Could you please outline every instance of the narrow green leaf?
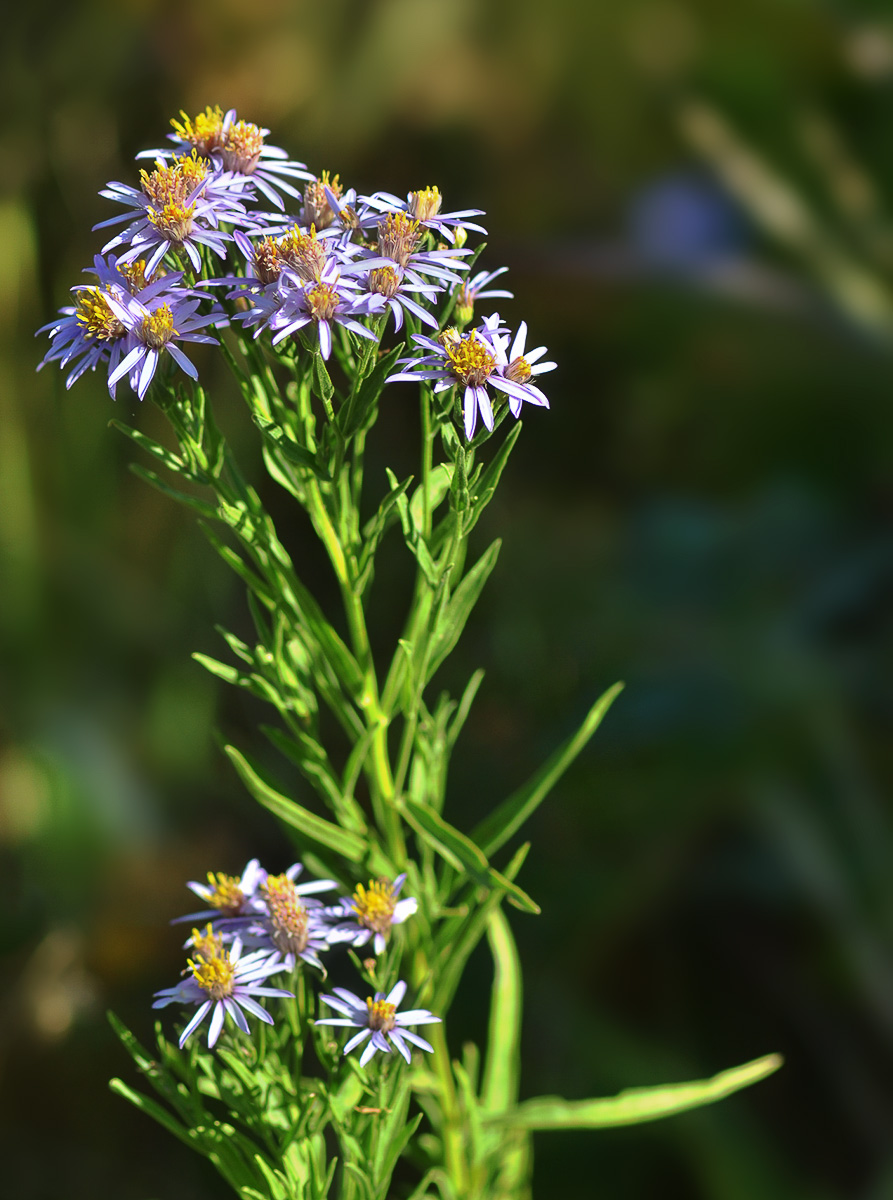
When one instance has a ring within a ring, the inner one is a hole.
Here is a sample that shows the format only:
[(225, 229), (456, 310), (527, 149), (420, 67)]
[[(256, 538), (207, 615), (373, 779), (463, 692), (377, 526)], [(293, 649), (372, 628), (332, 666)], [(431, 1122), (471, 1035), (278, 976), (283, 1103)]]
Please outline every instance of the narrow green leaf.
[(269, 421), (255, 413), (254, 420), (267, 442), (278, 451), (290, 462), (297, 466), (308, 469), (320, 479), (326, 481), (331, 479), (330, 473), (317, 460), (316, 455), (295, 441), (281, 424), (274, 421)]
[(471, 707), (484, 678), (485, 673), (481, 668), (473, 673), (464, 691), (455, 714), (447, 732), (447, 746), (451, 750), (459, 736), (470, 712)]
[[(454, 467), (452, 463), (441, 463), (431, 471), (428, 483), (428, 513), (433, 513), (449, 493)], [(425, 493), (423, 484), (420, 483), (409, 502), (409, 513), (412, 521), (417, 531), (423, 532), (423, 519), (425, 508)]]
[(451, 596), (434, 632), (434, 639), (427, 671), (427, 680), (431, 677), (456, 644), (488, 578), (495, 565), (501, 545), (501, 539), (496, 539), (468, 572)]
[(492, 460), (480, 478), (472, 498), (472, 512), (464, 527), (466, 535), (474, 527), (494, 494), (511, 452), (521, 432), (522, 423), (517, 421), (503, 440)]
[(110, 1091), (123, 1098), (154, 1120), (190, 1148), (196, 1149), (195, 1140), (188, 1129), (160, 1104), (125, 1084), (120, 1078), (112, 1078), (109, 1082)]
[(558, 1097), (539, 1097), (525, 1102), (503, 1116), (491, 1119), (534, 1130), (585, 1128), (598, 1128), (647, 1122), (713, 1103), (768, 1077), (781, 1067), (783, 1060), (779, 1054), (770, 1054), (747, 1064), (724, 1071), (707, 1080), (648, 1088), (626, 1089), (614, 1098), (568, 1101)]
[(284, 796), (261, 778), (243, 755), (234, 746), (228, 745), (223, 747), (235, 767), (244, 784), (256, 799), (283, 821), (313, 841), (340, 854), (351, 862), (359, 863), (365, 859), (370, 849), (369, 841), (314, 814), (295, 801)]
[(241, 674), (239, 670), (231, 665), (223, 663), (207, 655), (195, 651), (190, 657), (213, 675), (231, 684), (238, 684)]
[(113, 419), (108, 423), (136, 443), (139, 447), (154, 457), (171, 471), (183, 475), (194, 482), (200, 482), (194, 474), (190, 472), (185, 463), (181, 458), (153, 439), (116, 419)]
[(614, 700), (625, 685), (619, 681), (602, 695), (587, 715), (579, 729), (557, 749), (529, 781), (509, 797), (473, 831), (472, 838), (489, 855), (499, 848), (519, 829), (545, 798), (591, 739)]
[(417, 833), (453, 868), (468, 875), (478, 884), (505, 892), (509, 899), (513, 899), (523, 911), (539, 913), (539, 907), (520, 887), (491, 867), (486, 857), (476, 844), (428, 806), (419, 804), (405, 797), (398, 806)]
[(497, 908), (490, 913), (487, 928), (487, 936), (494, 966), (494, 974), (491, 996), (486, 1057), (481, 1098), (484, 1109), (491, 1113), (504, 1111), (517, 1103), (519, 1077), (522, 1004), (522, 985), (520, 959), (511, 929), (502, 910)]
[(157, 490), (166, 496), (193, 509), (207, 519), (218, 519), (218, 513), (214, 506), (196, 497), (187, 494), (167, 484), (153, 471), (138, 464), (130, 464), (130, 469), (133, 474), (147, 482)]

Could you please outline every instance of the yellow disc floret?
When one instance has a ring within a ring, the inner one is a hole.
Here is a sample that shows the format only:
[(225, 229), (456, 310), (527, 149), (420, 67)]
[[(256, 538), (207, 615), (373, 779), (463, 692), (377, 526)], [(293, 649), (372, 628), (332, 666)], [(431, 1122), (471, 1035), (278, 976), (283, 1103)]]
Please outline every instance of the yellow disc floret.
[(422, 222), (429, 220), (439, 213), (442, 202), (441, 194), (436, 186), (432, 186), (410, 193), (409, 197), (408, 210), (411, 216)]
[(389, 299), (394, 297), (400, 288), (402, 281), (402, 276), (394, 267), (380, 267), (370, 271), (367, 281), (368, 290), (382, 295)]
[(396, 1024), (395, 1018), (396, 1006), (383, 1000), (373, 1000), (368, 997), (366, 1001), (368, 1013), (368, 1027), (373, 1030), (377, 1030), (386, 1033), (392, 1030)]
[(305, 292), (305, 301), (309, 312), (315, 321), (330, 321), (334, 316), (341, 298), (335, 287), (329, 284), (320, 283)]
[(223, 916), (228, 917), (236, 916), (242, 911), (246, 898), (240, 886), (240, 880), (220, 872), (216, 873), (209, 872), (207, 877), (209, 889), (208, 903)]
[(238, 121), (228, 128), (221, 148), (224, 168), (241, 174), (252, 174), (257, 167), (264, 142), (263, 133), (257, 125), (244, 121)]
[(403, 213), (389, 214), (379, 223), (378, 248), (380, 255), (391, 259), (402, 267), (406, 267), (419, 242), (419, 222), (410, 218)]
[(326, 193), (326, 188), (337, 198), (341, 198), (342, 192), (339, 174), (331, 178), (329, 172), (325, 170), (318, 179), (309, 181), (305, 186), (303, 201), (303, 215), (305, 224), (313, 224), (318, 229), (324, 229), (331, 225), (336, 218), (336, 211), (332, 208)]
[(100, 341), (116, 341), (125, 335), (126, 329), (114, 314), (103, 291), (99, 288), (89, 287), (78, 291), (76, 306), (76, 320), (82, 327), (86, 335)]
[(169, 306), (165, 304), (143, 318), (139, 332), (140, 339), (152, 349), (160, 349), (175, 337), (177, 333), (173, 323), (173, 317)]
[(351, 899), (351, 906), (360, 925), (376, 933), (386, 935), (390, 930), (396, 902), (392, 883), (383, 879), (376, 881), (370, 881), (368, 889), (361, 884), (358, 885)]
[(212, 1000), (219, 1001), (232, 995), (235, 981), (235, 967), (220, 935), (214, 934), (209, 924), (205, 934), (200, 934), (198, 930), (193, 930), (194, 950), (194, 957), (187, 960), (193, 976), (198, 985)]
[(299, 899), (294, 882), (285, 874), (269, 876), (261, 886), (266, 902), (270, 920), (270, 933), (274, 946), (283, 954), (301, 954), (306, 948), (309, 934), (308, 921), (308, 911)]
[(532, 369), (526, 358), (522, 356), (518, 356), (505, 368), (505, 377), (511, 381), (521, 384), (525, 383), (532, 377)]
[(442, 340), (454, 374), (465, 386), (480, 387), (486, 382), (496, 365), (495, 357), (489, 348), (478, 339), (475, 332), (471, 333), (457, 339)]
[(309, 232), (304, 233), (297, 224), (280, 239), (278, 244), (279, 256), (299, 277), (308, 282), (318, 281), (328, 257), (324, 244), (317, 239), (316, 228), (311, 222)]
[(203, 113), (198, 114), (194, 119), (190, 119), (185, 111), (181, 110), (182, 123), (174, 118), (170, 122), (176, 133), (182, 140), (191, 144), (200, 155), (208, 156), (215, 150), (219, 149), (222, 140), (224, 115), (219, 105), (212, 108), (208, 105)]

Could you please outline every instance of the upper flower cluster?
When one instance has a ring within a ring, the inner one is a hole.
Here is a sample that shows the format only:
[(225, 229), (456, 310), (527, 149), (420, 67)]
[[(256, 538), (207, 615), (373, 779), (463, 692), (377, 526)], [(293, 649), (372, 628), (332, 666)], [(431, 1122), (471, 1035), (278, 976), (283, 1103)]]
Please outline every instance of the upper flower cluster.
[[(67, 387), (89, 369), (105, 368), (111, 395), (123, 378), (142, 400), (162, 362), (197, 379), (197, 369), (183, 351), (182, 342), (217, 342), (210, 332), (233, 324), (300, 354), (300, 344), (328, 359), (345, 338), (381, 343), (390, 315), (395, 333), (407, 326), (410, 353), (393, 379), (434, 380), (436, 391), (459, 386), (468, 438), (480, 419), (489, 430), (494, 426), (493, 402), (505, 396), (511, 413), (518, 417), (523, 401), (546, 406), (546, 397), (529, 379), (555, 365), (537, 362), (543, 348), (524, 355), (525, 325), (515, 337), (493, 316), (471, 333), (461, 332), (472, 321), (476, 302), (512, 294), (489, 286), (506, 268), (469, 275), (468, 234), (486, 232), (475, 220), (481, 210), (444, 211), (442, 192), (435, 185), (409, 192), (405, 199), (384, 191), (361, 195), (326, 170), (316, 175), (266, 140), (270, 131), (238, 117), (236, 111), (209, 107), (196, 116), (173, 120), (169, 146), (143, 152), (136, 157), (154, 161), (139, 173), (139, 185), (112, 181), (100, 194), (124, 209), (95, 227), (117, 230), (93, 262), (96, 282), (74, 286), (75, 303), (39, 332), (48, 332), (52, 344), (43, 361), (69, 367)], [(451, 312), (458, 329), (445, 327)]]

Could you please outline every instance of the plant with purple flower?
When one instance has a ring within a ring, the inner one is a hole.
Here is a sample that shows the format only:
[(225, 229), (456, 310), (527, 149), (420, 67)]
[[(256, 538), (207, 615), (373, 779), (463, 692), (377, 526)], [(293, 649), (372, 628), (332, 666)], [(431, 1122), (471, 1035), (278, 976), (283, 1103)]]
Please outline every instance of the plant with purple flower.
[(276, 876), (268, 875), (260, 886), (259, 893), (262, 909), (258, 919), (248, 930), (250, 937), (259, 937), (268, 942), (273, 951), (270, 961), (279, 961), (290, 970), (294, 969), (299, 959), (316, 968), (325, 976), (326, 972), (318, 954), (329, 950), (328, 931), (322, 903), (309, 898), (309, 893), (328, 890), (336, 886), (332, 881), (325, 880), (296, 885), (292, 876), (287, 872)]
[(401, 979), (387, 995), (376, 991), (374, 998), (367, 998), (365, 1002), (348, 990), (340, 987), (333, 989), (334, 995), (323, 994), (320, 999), (343, 1016), (317, 1019), (315, 1024), (359, 1028), (360, 1032), (349, 1039), (342, 1052), (346, 1055), (369, 1038), (360, 1060), (360, 1065), (365, 1066), (378, 1050), (389, 1054), (393, 1045), (408, 1063), (412, 1059), (408, 1043), (433, 1054), (433, 1046), (405, 1026), (438, 1023), (442, 1020), (426, 1009), (415, 1009), (400, 1013), (396, 1010), (406, 994), (407, 986)]
[(198, 310), (203, 298), (194, 298), (194, 293), (171, 290), (153, 295), (145, 304), (135, 296), (117, 298), (108, 293), (107, 304), (126, 331), (130, 348), (109, 376), (109, 388), (113, 396), (116, 383), (127, 374), (131, 387), (142, 401), (153, 378), (162, 355), (166, 354), (193, 380), (198, 378), (197, 369), (176, 342), (218, 344), (218, 339), (198, 331), (210, 325), (227, 324), (226, 314), (216, 306), (209, 312), (200, 314)]
[[(358, 317), (377, 314), (384, 306), (384, 298), (378, 295), (358, 295), (358, 282), (342, 275), (341, 268), (335, 258), (328, 258), (320, 272), (318, 280), (310, 282), (304, 280), (288, 267), (283, 268), (278, 279), (263, 290), (261, 294), (250, 297), (253, 305), (247, 312), (236, 314), (236, 319), (248, 326), (258, 326), (256, 336), (263, 330), (272, 330), (272, 345), (277, 344), (307, 326), (315, 326), (322, 358), (328, 359), (332, 351), (332, 327), (337, 325), (363, 338), (376, 341), (376, 334), (358, 321)], [(229, 296), (240, 297), (243, 290), (238, 288)]]
[(285, 209), (280, 190), (299, 200), (302, 195), (287, 180), (310, 180), (314, 178), (303, 163), (291, 160), (283, 149), (264, 143), (269, 130), (238, 118), (234, 108), (224, 114), (221, 107), (208, 107), (194, 119), (181, 110), (182, 121), (171, 119), (174, 132), (167, 137), (176, 144), (174, 150), (165, 149), (142, 152), (137, 158), (158, 156), (162, 158), (193, 152), (211, 161), (215, 173), (224, 187), (256, 189), (280, 210)]
[(503, 289), (490, 289), (488, 285), (501, 275), (507, 272), (508, 267), (501, 267), (491, 272), (482, 271), (460, 284), (457, 292), (454, 310), (457, 322), (463, 326), (468, 324), (473, 318), (475, 304), (478, 300), (498, 298), (513, 298), (513, 293)]
[(231, 189), (212, 185), (212, 177), (207, 163), (194, 155), (175, 158), (169, 166), (159, 159), (153, 172), (140, 171), (141, 189), (113, 181), (100, 194), (133, 210), (98, 223), (95, 230), (130, 221), (126, 229), (103, 246), (103, 252), (122, 246), (127, 248), (118, 261), (127, 262), (139, 257), (147, 258), (147, 273), (152, 273), (168, 253), (184, 252), (195, 272), (201, 273), (202, 263), (199, 247), (204, 246), (222, 259), (232, 235), (219, 228), (220, 221), (234, 225), (246, 222), (244, 205)]
[(392, 882), (385, 879), (371, 880), (368, 887), (358, 884), (352, 896), (342, 899), (339, 905), (329, 910), (329, 917), (334, 923), (329, 936), (330, 942), (347, 942), (355, 948), (363, 947), (372, 939), (376, 955), (384, 953), (392, 927), (402, 923), (418, 910), (418, 901), (411, 897), (397, 900), (406, 878), (406, 873), (401, 873)]
[[(377, 192), (370, 196), (361, 198), (367, 205), (382, 212), (403, 213), (423, 227), (452, 242), (457, 242), (456, 231), (461, 230), (464, 234), (471, 230), (484, 234), (486, 230), (481, 226), (468, 220), (472, 216), (483, 215), (483, 210), (470, 209), (449, 213), (441, 213), (442, 197), (438, 187), (432, 186), (408, 193), (405, 203), (391, 193)], [(459, 241), (464, 241), (464, 235)]]
[(174, 987), (156, 992), (152, 1008), (161, 1008), (173, 1003), (198, 1005), (196, 1011), (182, 1031), (179, 1040), (180, 1048), (210, 1013), (208, 1045), (211, 1049), (217, 1041), (227, 1016), (245, 1033), (251, 1032), (244, 1013), (248, 1012), (268, 1024), (274, 1024), (273, 1019), (254, 997), (259, 996), (294, 998), (292, 993), (284, 989), (265, 986), (264, 980), (283, 969), (281, 963), (271, 962), (265, 951), (256, 951), (242, 957), (242, 941), (238, 937), (228, 946), (209, 924), (204, 933), (194, 929), (191, 941), (193, 952), (187, 964), (192, 975)]
[(433, 392), (438, 393), (456, 386), (463, 387), (462, 402), (466, 437), (470, 441), (474, 436), (479, 414), (487, 430), (491, 433), (496, 425), (488, 385), (507, 396), (511, 413), (518, 418), (522, 401), (548, 407), (548, 400), (540, 390), (528, 382), (532, 376), (556, 368), (552, 362), (531, 366), (546, 350), (541, 346), (524, 358), (523, 349), (527, 327), (523, 322), (512, 345), (511, 359), (505, 354), (511, 335), (502, 330), (499, 314), (485, 318), (478, 328), (461, 334), (456, 329), (446, 329), (436, 341), (424, 335), (413, 335), (414, 341), (429, 352), (418, 358), (401, 359), (398, 364), (408, 368), (390, 376), (388, 382), (403, 380), (434, 380)]

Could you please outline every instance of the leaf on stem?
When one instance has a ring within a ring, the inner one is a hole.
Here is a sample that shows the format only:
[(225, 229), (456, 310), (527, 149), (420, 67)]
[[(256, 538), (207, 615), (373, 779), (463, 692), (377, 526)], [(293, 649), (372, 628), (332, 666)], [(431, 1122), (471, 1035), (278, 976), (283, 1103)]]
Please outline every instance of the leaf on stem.
[(528, 782), (509, 797), (473, 830), (472, 837), (488, 856), (502, 846), (538, 807), (590, 740), (616, 697), (625, 685), (619, 681), (603, 694), (589, 712), (578, 730), (558, 748)]
[(568, 1101), (558, 1097), (538, 1097), (525, 1102), (502, 1116), (492, 1116), (488, 1119), (533, 1130), (595, 1128), (644, 1123), (713, 1103), (768, 1077), (781, 1067), (783, 1060), (779, 1054), (770, 1054), (747, 1064), (724, 1071), (707, 1080), (645, 1088), (626, 1089), (613, 1098)]

